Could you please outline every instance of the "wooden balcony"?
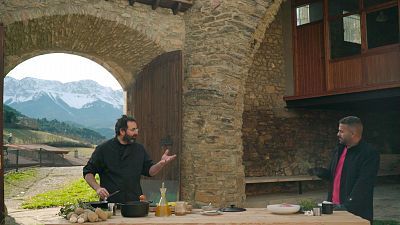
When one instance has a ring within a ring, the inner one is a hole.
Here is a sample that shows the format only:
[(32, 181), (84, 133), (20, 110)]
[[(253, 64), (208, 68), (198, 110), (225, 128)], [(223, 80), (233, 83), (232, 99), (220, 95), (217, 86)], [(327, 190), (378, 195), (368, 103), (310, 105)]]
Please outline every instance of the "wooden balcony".
[[(338, 25), (343, 22), (345, 16), (341, 15), (331, 18), (326, 7), (323, 7), (323, 17), (305, 24), (297, 25), (296, 16), (297, 7), (302, 7), (304, 3), (311, 4), (316, 1), (308, 0), (294, 0), (292, 7), (293, 54), (293, 95), (284, 97), (288, 107), (312, 107), (319, 108), (330, 107), (334, 108), (341, 103), (347, 103), (363, 102), (361, 105), (357, 103), (353, 106), (369, 105), (373, 101), (385, 107), (391, 105), (400, 105), (400, 41), (394, 41), (381, 45), (368, 47), (366, 25), (366, 17), (370, 11), (361, 10), (360, 25), (361, 43), (350, 40), (344, 40), (342, 33), (331, 33), (331, 25), (338, 21)], [(400, 4), (400, 0), (394, 0), (378, 6), (372, 10), (393, 9)], [(322, 3), (327, 6), (328, 0), (323, 0)], [(398, 31), (393, 30), (393, 37)], [(343, 24), (338, 26), (344, 29)], [(385, 106), (380, 103), (384, 102)]]

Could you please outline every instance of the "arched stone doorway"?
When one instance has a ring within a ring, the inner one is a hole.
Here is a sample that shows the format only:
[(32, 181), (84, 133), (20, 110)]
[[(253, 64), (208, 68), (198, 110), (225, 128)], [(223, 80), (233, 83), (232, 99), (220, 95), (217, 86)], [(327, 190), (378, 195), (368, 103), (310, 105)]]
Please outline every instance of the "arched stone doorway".
[[(141, 71), (144, 66), (160, 55), (182, 48), (184, 33), (183, 21), (180, 17), (174, 16), (167, 10), (161, 9), (156, 12), (142, 5), (138, 5), (132, 8), (128, 5), (115, 9), (115, 3), (101, 2), (94, 7), (85, 1), (81, 3), (74, 2), (74, 4), (55, 2), (38, 6), (34, 1), (21, 5), (17, 2), (13, 3), (7, 3), (1, 14), (0, 21), (4, 24), (5, 42), (4, 51), (5, 66), (1, 68), (5, 74), (20, 63), (35, 56), (48, 53), (59, 52), (69, 53), (82, 56), (91, 59), (104, 67), (114, 75), (126, 93), (131, 88), (135, 80), (135, 76)], [(133, 105), (125, 103), (125, 112), (134, 112)]]

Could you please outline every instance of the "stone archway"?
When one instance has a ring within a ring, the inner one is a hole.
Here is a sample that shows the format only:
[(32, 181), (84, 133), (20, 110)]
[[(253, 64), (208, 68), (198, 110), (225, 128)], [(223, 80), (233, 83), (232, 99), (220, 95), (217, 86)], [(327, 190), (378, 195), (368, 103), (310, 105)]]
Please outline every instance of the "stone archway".
[(47, 4), (34, 1), (19, 2), (14, 0), (12, 3), (5, 3), (5, 7), (0, 10), (0, 19), (6, 28), (5, 67), (5, 74), (22, 61), (37, 55), (53, 52), (65, 52), (80, 55), (93, 60), (108, 69), (116, 78), (124, 89), (134, 80), (134, 75), (139, 72), (141, 68), (161, 53), (181, 49), (184, 37), (184, 21), (178, 17), (171, 15), (170, 11), (161, 9), (156, 12), (144, 6), (138, 5), (133, 8), (121, 2), (118, 6), (103, 0), (95, 4), (84, 1), (71, 3), (67, 1), (53, 1)]
[[(127, 2), (87, 1), (52, 1), (48, 2), (26, 1), (9, 1), (0, 3), (0, 22), (5, 26), (5, 47), (4, 51), (5, 61), (4, 76), (18, 64), (28, 59), (38, 55), (55, 52), (69, 53), (82, 56), (91, 59), (104, 67), (112, 73), (119, 82), (124, 90), (131, 85), (139, 71), (154, 58), (163, 53), (182, 49), (185, 29), (182, 18), (175, 16), (167, 9), (159, 9), (155, 11), (144, 5), (138, 4), (133, 8)], [(1, 202), (4, 200), (2, 195)]]

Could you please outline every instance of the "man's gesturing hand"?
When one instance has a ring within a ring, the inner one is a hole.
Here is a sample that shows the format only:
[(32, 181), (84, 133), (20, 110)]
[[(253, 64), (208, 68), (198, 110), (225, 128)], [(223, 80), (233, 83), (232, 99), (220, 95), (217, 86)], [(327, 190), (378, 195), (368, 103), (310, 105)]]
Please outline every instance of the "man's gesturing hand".
[(161, 158), (160, 162), (164, 165), (165, 165), (176, 158), (176, 154), (169, 156), (171, 155), (167, 155), (169, 154), (169, 149), (166, 149), (166, 150)]

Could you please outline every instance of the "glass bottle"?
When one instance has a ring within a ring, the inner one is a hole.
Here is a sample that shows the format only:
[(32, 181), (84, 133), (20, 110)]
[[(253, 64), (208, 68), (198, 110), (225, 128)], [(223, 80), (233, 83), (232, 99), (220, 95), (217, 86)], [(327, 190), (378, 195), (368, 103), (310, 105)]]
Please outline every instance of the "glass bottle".
[(171, 215), (171, 211), (168, 205), (168, 202), (166, 198), (166, 192), (167, 188), (164, 188), (164, 183), (163, 181), (162, 186), (160, 189), (161, 196), (158, 204), (157, 205), (156, 209), (155, 216), (162, 217), (170, 216)]

